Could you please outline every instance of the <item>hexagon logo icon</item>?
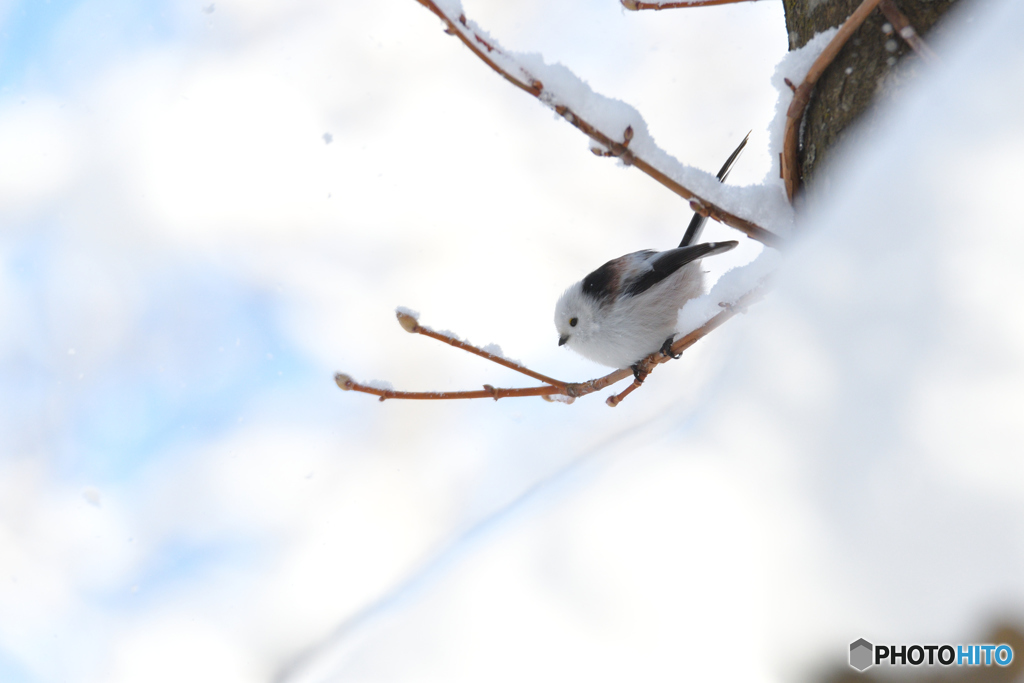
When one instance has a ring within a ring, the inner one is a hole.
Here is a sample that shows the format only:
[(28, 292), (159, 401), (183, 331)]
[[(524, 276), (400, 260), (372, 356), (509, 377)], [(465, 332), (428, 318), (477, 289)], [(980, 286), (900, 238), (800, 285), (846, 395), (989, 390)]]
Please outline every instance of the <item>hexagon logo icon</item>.
[(861, 638), (850, 644), (849, 665), (860, 671), (864, 671), (873, 665), (873, 645), (865, 639)]

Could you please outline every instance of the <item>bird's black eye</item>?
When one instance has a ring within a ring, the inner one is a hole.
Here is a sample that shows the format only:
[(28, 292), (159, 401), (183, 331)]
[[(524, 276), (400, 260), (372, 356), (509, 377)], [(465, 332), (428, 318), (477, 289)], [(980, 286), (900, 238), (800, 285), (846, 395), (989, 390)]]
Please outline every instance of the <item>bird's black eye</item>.
[(575, 327), (578, 323), (578, 318), (574, 317), (569, 320), (569, 323), (571, 327)]

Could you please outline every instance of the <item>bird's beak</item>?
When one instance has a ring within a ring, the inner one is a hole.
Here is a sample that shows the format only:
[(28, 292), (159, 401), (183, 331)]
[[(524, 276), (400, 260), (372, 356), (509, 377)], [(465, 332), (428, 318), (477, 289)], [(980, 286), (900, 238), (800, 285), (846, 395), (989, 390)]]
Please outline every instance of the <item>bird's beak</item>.
[(558, 345), (561, 346), (565, 344), (569, 339), (569, 335), (564, 335), (559, 337)]

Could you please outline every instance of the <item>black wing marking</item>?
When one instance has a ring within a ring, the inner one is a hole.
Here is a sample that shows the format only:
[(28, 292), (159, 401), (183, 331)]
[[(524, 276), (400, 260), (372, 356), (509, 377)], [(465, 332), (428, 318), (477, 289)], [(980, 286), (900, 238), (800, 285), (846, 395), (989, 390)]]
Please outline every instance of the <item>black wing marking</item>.
[[(695, 212), (679, 246), (684, 247), (692, 244), (697, 241), (708, 218)], [(749, 138), (750, 132), (748, 133), (726, 161), (720, 170), (717, 175), (718, 180), (724, 183), (734, 163), (745, 146)]]
[(624, 296), (633, 296), (643, 293), (672, 274), (685, 265), (709, 255), (725, 252), (737, 246), (738, 241), (725, 241), (727, 242), (707, 243), (676, 248), (662, 252), (650, 262), (651, 269), (641, 274), (624, 285), (623, 290)]
[(618, 259), (606, 263), (586, 276), (582, 282), (582, 292), (600, 303), (608, 299), (611, 295), (613, 287), (617, 286), (620, 271)]
[(652, 250), (644, 250), (631, 253), (609, 261), (585, 277), (582, 282), (582, 290), (584, 294), (590, 297), (600, 304), (604, 304), (610, 299), (617, 295), (622, 278), (624, 273), (628, 273), (635, 269), (639, 261), (640, 266), (658, 253)]

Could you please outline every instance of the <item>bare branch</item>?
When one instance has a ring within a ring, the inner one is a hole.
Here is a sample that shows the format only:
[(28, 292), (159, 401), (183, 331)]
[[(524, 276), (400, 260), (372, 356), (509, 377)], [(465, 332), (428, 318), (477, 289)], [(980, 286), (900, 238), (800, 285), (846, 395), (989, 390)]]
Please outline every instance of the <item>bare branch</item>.
[(691, 208), (735, 229), (768, 246), (779, 248), (783, 241), (778, 235), (750, 221), (732, 213), (687, 188), (630, 151), (628, 147), (632, 132), (631, 128), (624, 130), (622, 142), (583, 119), (564, 104), (556, 104), (556, 94), (545, 89), (543, 83), (506, 53), (488, 37), (482, 36), (466, 19), (465, 14), (455, 18), (450, 17), (431, 0), (416, 0), (445, 22), (447, 32), (458, 37), (467, 47), (490, 67), (519, 88), (553, 107), (558, 114), (606, 150), (602, 155), (619, 157), (625, 164), (634, 166), (692, 204)]
[(812, 89), (825, 70), (833, 61), (846, 42), (882, 0), (864, 0), (861, 4), (843, 24), (836, 34), (812, 65), (803, 82), (795, 90), (793, 99), (787, 111), (787, 117), (784, 135), (781, 170), (788, 198), (792, 202), (799, 185), (799, 165), (797, 156), (798, 134), (804, 111), (809, 102)]
[(619, 0), (626, 9), (634, 11), (641, 10), (657, 10), (681, 8), (709, 6), (740, 3), (741, 2), (754, 2), (758, 0), (669, 0), (649, 2), (644, 2), (636, 0)]
[(895, 30), (922, 59), (933, 62), (938, 59), (936, 54), (919, 35), (906, 17), (899, 9), (893, 0), (882, 0), (879, 7)]
[(427, 400), (445, 400), (491, 398), (495, 400), (506, 397), (539, 396), (544, 396), (563, 393), (565, 387), (549, 386), (522, 388), (496, 388), (486, 384), (482, 390), (472, 391), (437, 392), (412, 392), (383, 389), (358, 383), (350, 377), (342, 373), (335, 373), (335, 380), (341, 390), (351, 390), (379, 396), (381, 401), (388, 399)]
[(557, 387), (564, 388), (566, 383), (535, 372), (509, 359), (488, 352), (473, 345), (450, 336), (419, 325), (417, 320), (412, 316), (399, 310), (396, 314), (400, 324), (407, 332), (420, 334), (438, 340), (476, 355), (535, 379)]

